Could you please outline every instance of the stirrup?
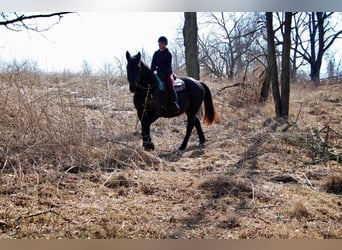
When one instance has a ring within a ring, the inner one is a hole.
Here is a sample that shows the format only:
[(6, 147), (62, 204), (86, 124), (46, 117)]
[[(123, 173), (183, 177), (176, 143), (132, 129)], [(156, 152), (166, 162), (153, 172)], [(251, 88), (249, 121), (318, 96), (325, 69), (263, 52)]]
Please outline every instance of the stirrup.
[(178, 112), (180, 109), (180, 108), (177, 102), (173, 102), (172, 108), (174, 112)]

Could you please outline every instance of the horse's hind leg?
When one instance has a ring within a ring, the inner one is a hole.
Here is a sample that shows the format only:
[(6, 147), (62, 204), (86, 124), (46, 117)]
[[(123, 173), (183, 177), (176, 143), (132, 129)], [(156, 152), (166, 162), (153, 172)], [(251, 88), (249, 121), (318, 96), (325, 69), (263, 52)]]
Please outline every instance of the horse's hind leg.
[[(196, 123), (196, 119), (195, 115), (190, 114), (190, 116), (188, 113), (187, 125), (186, 130), (186, 134), (180, 147), (179, 146), (179, 150), (185, 150), (187, 146), (188, 141), (190, 137), (192, 130)], [(197, 129), (197, 126), (196, 127)]]
[(191, 134), (192, 130), (194, 126), (194, 121), (188, 121), (187, 127), (186, 130), (186, 134), (182, 143), (180, 147), (179, 146), (179, 150), (185, 150), (187, 146), (188, 141)]
[(194, 123), (194, 124), (196, 128), (199, 139), (199, 144), (202, 145), (205, 143), (205, 138), (201, 125), (200, 121), (196, 116)]

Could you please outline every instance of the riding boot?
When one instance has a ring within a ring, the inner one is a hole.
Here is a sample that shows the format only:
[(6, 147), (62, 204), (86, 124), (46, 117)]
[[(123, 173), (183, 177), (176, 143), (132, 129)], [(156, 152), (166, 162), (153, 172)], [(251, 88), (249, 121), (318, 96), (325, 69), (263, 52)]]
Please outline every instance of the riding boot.
[(172, 88), (170, 92), (170, 94), (172, 105), (172, 111), (177, 112), (181, 109), (180, 108), (178, 104), (178, 97), (176, 92), (174, 88)]

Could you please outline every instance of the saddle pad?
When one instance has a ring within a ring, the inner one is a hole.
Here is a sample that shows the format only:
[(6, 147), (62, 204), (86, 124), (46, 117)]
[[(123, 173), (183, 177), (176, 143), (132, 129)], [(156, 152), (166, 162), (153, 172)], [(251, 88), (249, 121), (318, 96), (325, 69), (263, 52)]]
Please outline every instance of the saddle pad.
[(185, 89), (185, 84), (183, 80), (179, 78), (176, 78), (174, 81), (174, 87), (176, 91), (181, 91)]

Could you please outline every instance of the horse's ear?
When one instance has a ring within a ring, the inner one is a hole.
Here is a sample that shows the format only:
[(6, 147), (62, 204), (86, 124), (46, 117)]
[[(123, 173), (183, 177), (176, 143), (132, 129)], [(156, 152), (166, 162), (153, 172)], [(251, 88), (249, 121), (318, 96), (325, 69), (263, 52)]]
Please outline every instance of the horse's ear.
[(141, 53), (139, 51), (138, 54), (136, 56), (138, 62), (140, 62), (141, 58)]
[(126, 52), (126, 59), (129, 61), (131, 57), (130, 53), (127, 51)]

